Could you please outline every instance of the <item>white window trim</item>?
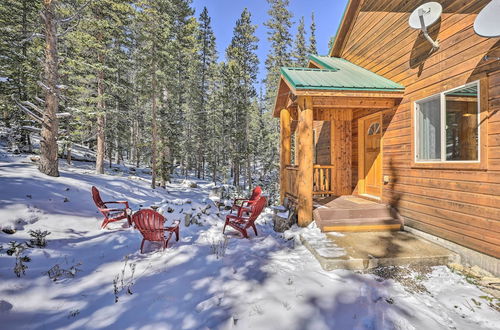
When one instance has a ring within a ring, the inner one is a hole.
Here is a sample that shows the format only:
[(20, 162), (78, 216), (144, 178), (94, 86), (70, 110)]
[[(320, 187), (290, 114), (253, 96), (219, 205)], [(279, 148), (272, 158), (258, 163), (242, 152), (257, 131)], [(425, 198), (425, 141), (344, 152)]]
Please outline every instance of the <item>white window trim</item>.
[[(456, 164), (471, 163), (473, 164), (481, 162), (481, 129), (480, 125), (481, 121), (480, 117), (481, 111), (480, 82), (481, 81), (478, 80), (438, 93), (422, 99), (413, 102), (414, 112), (413, 116), (414, 128), (414, 162), (417, 164), (427, 164), (431, 163), (442, 164)], [(477, 101), (477, 113), (478, 135), (478, 160), (446, 160), (446, 103), (445, 94), (465, 87), (471, 86), (476, 85), (478, 90)], [(417, 156), (419, 148), (418, 135), (418, 126), (417, 115), (419, 110), (418, 103), (435, 98), (439, 96), (440, 102), (441, 130), (441, 160), (419, 160)]]

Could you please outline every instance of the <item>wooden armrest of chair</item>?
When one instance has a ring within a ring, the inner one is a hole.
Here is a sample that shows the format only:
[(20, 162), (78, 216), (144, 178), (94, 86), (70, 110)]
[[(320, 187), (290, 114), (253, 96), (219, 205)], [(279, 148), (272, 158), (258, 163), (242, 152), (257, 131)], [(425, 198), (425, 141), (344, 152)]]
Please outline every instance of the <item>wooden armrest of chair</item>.
[(127, 209), (125, 208), (126, 209), (119, 208), (121, 209), (111, 209), (105, 208), (107, 209), (100, 209), (101, 212), (123, 212), (127, 213)]
[(106, 204), (123, 204), (127, 207), (125, 208), (129, 208), (128, 201), (109, 201), (105, 202), (102, 203)]

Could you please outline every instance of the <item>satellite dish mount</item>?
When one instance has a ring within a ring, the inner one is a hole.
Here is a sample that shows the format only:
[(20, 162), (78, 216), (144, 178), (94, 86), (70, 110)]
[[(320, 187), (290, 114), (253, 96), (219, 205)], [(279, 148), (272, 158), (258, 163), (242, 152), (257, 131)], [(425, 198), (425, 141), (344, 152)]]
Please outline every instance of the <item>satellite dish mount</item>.
[(438, 21), (441, 15), (442, 11), (442, 7), (439, 3), (435, 2), (429, 2), (420, 6), (414, 10), (410, 16), (409, 20), (409, 24), (412, 28), (421, 30), (425, 38), (431, 43), (433, 52), (439, 48), (439, 44), (438, 40), (433, 40), (429, 34), (427, 28), (431, 25)]

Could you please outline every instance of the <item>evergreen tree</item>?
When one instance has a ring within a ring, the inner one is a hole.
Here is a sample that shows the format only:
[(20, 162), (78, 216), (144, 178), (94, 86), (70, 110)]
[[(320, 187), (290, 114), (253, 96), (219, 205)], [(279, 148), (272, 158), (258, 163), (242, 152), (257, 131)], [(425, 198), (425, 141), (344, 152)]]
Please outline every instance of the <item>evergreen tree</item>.
[(21, 129), (23, 125), (29, 125), (33, 123), (32, 118), (27, 117), (25, 113), (21, 112), (14, 102), (13, 98), (20, 101), (34, 101), (35, 97), (41, 96), (42, 91), (38, 83), (43, 70), (39, 59), (43, 57), (43, 31), (40, 21), (40, 12), (42, 8), (42, 1), (4, 0), (0, 5), (0, 55), (0, 101), (0, 111), (5, 125), (13, 130), (12, 136), (17, 137), (16, 141), (11, 141), (19, 144), (11, 146), (16, 149), (25, 145), (30, 145), (29, 136), (26, 131)]
[[(287, 8), (289, 0), (269, 0), (271, 17), (266, 23), (273, 49), (266, 62), (269, 74), (266, 78), (266, 92), (257, 96), (255, 86), (258, 68), (256, 26), (252, 24), (250, 11), (245, 9), (236, 23), (232, 40), (226, 51), (226, 61), (218, 64), (214, 35), (206, 7), (196, 21), (190, 0), (112, 0), (92, 1), (82, 0), (48, 1), (6, 0), (0, 6), (0, 30), (3, 34), (0, 40), (0, 105), (5, 124), (23, 128), (34, 123), (27, 118), (34, 118), (36, 126), (43, 121), (35, 113), (42, 114), (47, 106), (44, 139), (51, 147), (43, 152), (49, 158), (43, 164), (57, 164), (58, 142), (70, 163), (72, 146), (84, 144), (97, 149), (97, 172), (103, 172), (105, 155), (111, 163), (151, 164), (152, 186), (165, 185), (174, 169), (179, 168), (185, 176), (194, 173), (202, 178), (208, 172), (214, 182), (232, 180), (233, 185), (249, 187), (255, 183), (263, 185), (272, 193), (277, 181), (277, 126), (270, 110), (276, 88), (279, 66), (291, 65), (291, 15)], [(293, 55), (297, 62), (305, 61), (304, 22), (301, 18), (298, 33), (302, 41), (297, 43)], [(48, 5), (52, 20), (48, 26), (38, 18), (44, 5)], [(61, 122), (59, 136), (56, 122), (62, 117), (61, 110), (72, 114)], [(51, 51), (44, 57), (44, 41), (49, 42)], [(55, 174), (51, 165), (44, 170)], [(52, 31), (48, 39), (44, 33), (47, 29)], [(58, 33), (52, 32), (59, 25)]]
[(106, 120), (108, 107), (115, 107), (116, 102), (113, 98), (111, 86), (116, 80), (117, 65), (122, 63), (119, 58), (126, 35), (130, 17), (134, 11), (128, 0), (107, 0), (87, 2), (83, 0), (77, 0), (82, 7), (82, 18), (77, 28), (70, 32), (67, 37), (69, 62), (65, 66), (70, 84), (70, 92), (74, 106), (84, 112), (88, 119), (92, 121), (90, 125), (92, 132), (87, 140), (96, 141), (97, 148), (96, 161), (96, 173), (104, 173), (104, 164), (106, 144)]
[(58, 147), (57, 143), (58, 127), (58, 121), (57, 114), (59, 107), (59, 68), (58, 45), (58, 20), (56, 12), (56, 1), (52, 0), (45, 0), (43, 9), (42, 18), (44, 24), (45, 46), (43, 86), (45, 90), (45, 106), (42, 125), (40, 147), (40, 154), (39, 171), (53, 177), (59, 177), (58, 162)]
[(269, 53), (265, 62), (267, 73), (265, 80), (266, 88), (266, 97), (270, 108), (273, 104), (277, 87), (280, 67), (289, 66), (291, 62), (291, 56), (292, 36), (290, 32), (292, 15), (288, 8), (289, 4), (289, 0), (268, 0), (270, 7), (268, 11), (270, 18), (263, 24), (269, 29), (267, 33), (271, 46)]
[(332, 36), (329, 40), (328, 45), (328, 49), (331, 50), (334, 44), (335, 40), (335, 36)]
[(233, 184), (239, 186), (242, 169), (246, 168), (246, 181), (251, 185), (251, 168), (248, 142), (249, 132), (249, 109), (252, 103), (252, 98), (256, 95), (254, 84), (256, 82), (259, 62), (256, 54), (258, 38), (255, 35), (256, 25), (252, 25), (250, 12), (245, 8), (237, 22), (233, 33), (233, 37), (229, 46), (226, 51), (226, 57), (228, 62), (226, 70), (233, 81), (230, 86), (232, 94), (230, 102), (232, 130), (231, 139), (231, 151), (233, 179)]
[(152, 181), (151, 183), (153, 190), (156, 186), (158, 161), (159, 121), (159, 104), (160, 94), (165, 90), (166, 86), (167, 73), (165, 69), (169, 61), (168, 47), (169, 35), (171, 31), (170, 0), (143, 0), (138, 3), (139, 8), (135, 26), (135, 30), (137, 41), (134, 61), (139, 67), (137, 71), (136, 82), (138, 86), (138, 91), (142, 94), (139, 98), (140, 104), (146, 104), (149, 109), (151, 109), (150, 116), (151, 129), (150, 148), (152, 175)]
[(227, 110), (225, 107), (224, 90), (224, 86), (223, 82), (225, 73), (225, 64), (223, 62), (219, 64), (215, 63), (213, 69), (213, 78), (209, 86), (210, 91), (208, 95), (207, 106), (207, 130), (205, 133), (205, 143), (208, 149), (208, 167), (213, 182), (216, 183), (218, 179), (218, 175), (221, 174), (226, 175), (225, 170), (223, 167), (226, 161), (224, 150), (226, 146), (225, 142), (227, 121), (225, 120)]
[(303, 67), (307, 65), (307, 49), (305, 37), (305, 32), (304, 17), (300, 18), (295, 39), (294, 50), (293, 54), (295, 65), (299, 67)]
[(162, 167), (168, 166), (171, 170), (174, 162), (180, 163), (185, 175), (189, 174), (188, 170), (194, 167), (196, 160), (194, 153), (194, 130), (192, 124), (194, 117), (190, 104), (192, 93), (193, 76), (195, 71), (197, 22), (193, 15), (194, 11), (189, 5), (190, 1), (184, 0), (171, 0), (171, 6), (170, 17), (171, 29), (167, 46), (169, 65), (165, 68), (166, 78), (165, 82), (167, 95), (161, 111), (162, 122), (161, 139), (163, 147)]
[(318, 53), (317, 49), (316, 32), (316, 26), (315, 21), (314, 12), (312, 12), (311, 15), (310, 35), (309, 40), (309, 54), (312, 55), (317, 55)]
[(292, 43), (292, 38), (290, 32), (292, 14), (288, 10), (289, 0), (267, 0), (271, 7), (268, 13), (270, 17), (265, 24), (268, 28), (268, 38), (271, 43), (271, 49), (265, 62), (267, 71), (267, 75), (265, 81), (266, 90), (265, 95), (265, 107), (268, 111), (262, 112), (262, 116), (265, 116), (268, 120), (267, 122), (269, 126), (268, 133), (274, 139), (272, 143), (266, 145), (266, 162), (261, 164), (267, 173), (267, 185), (271, 185), (273, 181), (279, 182), (277, 167), (278, 163), (279, 147), (276, 141), (280, 140), (276, 137), (280, 129), (276, 120), (269, 120), (272, 116), (272, 110), (276, 95), (279, 79), (280, 71), (280, 67), (289, 66), (292, 61), (290, 51)]
[(214, 89), (214, 80), (217, 58), (217, 54), (214, 34), (211, 25), (211, 20), (208, 14), (208, 10), (205, 6), (199, 18), (199, 25), (197, 35), (197, 47), (195, 75), (193, 80), (194, 84), (195, 95), (193, 102), (195, 134), (195, 141), (194, 141), (197, 158), (197, 174), (198, 178), (204, 175), (206, 158), (210, 145), (206, 143), (208, 126), (207, 127), (209, 113), (208, 108), (209, 97)]

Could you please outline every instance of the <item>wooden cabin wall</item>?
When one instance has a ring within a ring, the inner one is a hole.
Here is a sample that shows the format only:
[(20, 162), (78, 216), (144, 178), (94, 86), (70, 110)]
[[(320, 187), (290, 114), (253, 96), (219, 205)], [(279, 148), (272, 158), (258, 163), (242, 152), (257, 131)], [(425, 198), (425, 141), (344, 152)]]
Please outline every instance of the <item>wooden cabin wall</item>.
[(316, 159), (315, 164), (322, 165), (330, 165), (331, 163), (330, 133), (331, 121), (314, 121), (313, 128), (315, 132), (315, 145), (317, 158)]
[[(490, 0), (465, 1), (451, 0), (440, 1), (443, 7), (443, 13), (440, 21), (430, 28), (430, 34), (440, 42), (439, 51), (429, 55), (431, 46), (418, 31), (410, 28), (407, 23), (410, 12), (426, 1), (397, 1), (375, 0), (364, 2), (343, 50), (341, 56), (348, 60), (405, 86), (405, 94), (400, 105), (395, 109), (385, 111), (384, 116), (383, 174), (390, 176), (391, 182), (383, 187), (383, 201), (394, 205), (406, 220), (405, 224), (498, 258), (500, 254), (500, 60), (484, 60), (485, 55), (500, 57), (500, 42), (498, 38), (482, 38), (473, 32), (473, 23), (478, 13)], [(489, 84), (488, 99), (489, 110), (487, 149), (487, 168), (483, 170), (451, 169), (425, 169), (412, 166), (411, 115), (411, 104), (417, 100), (476, 80), (483, 77)], [(353, 188), (357, 181), (357, 120), (353, 119), (353, 132)], [(362, 115), (362, 111), (356, 111), (355, 119)]]

